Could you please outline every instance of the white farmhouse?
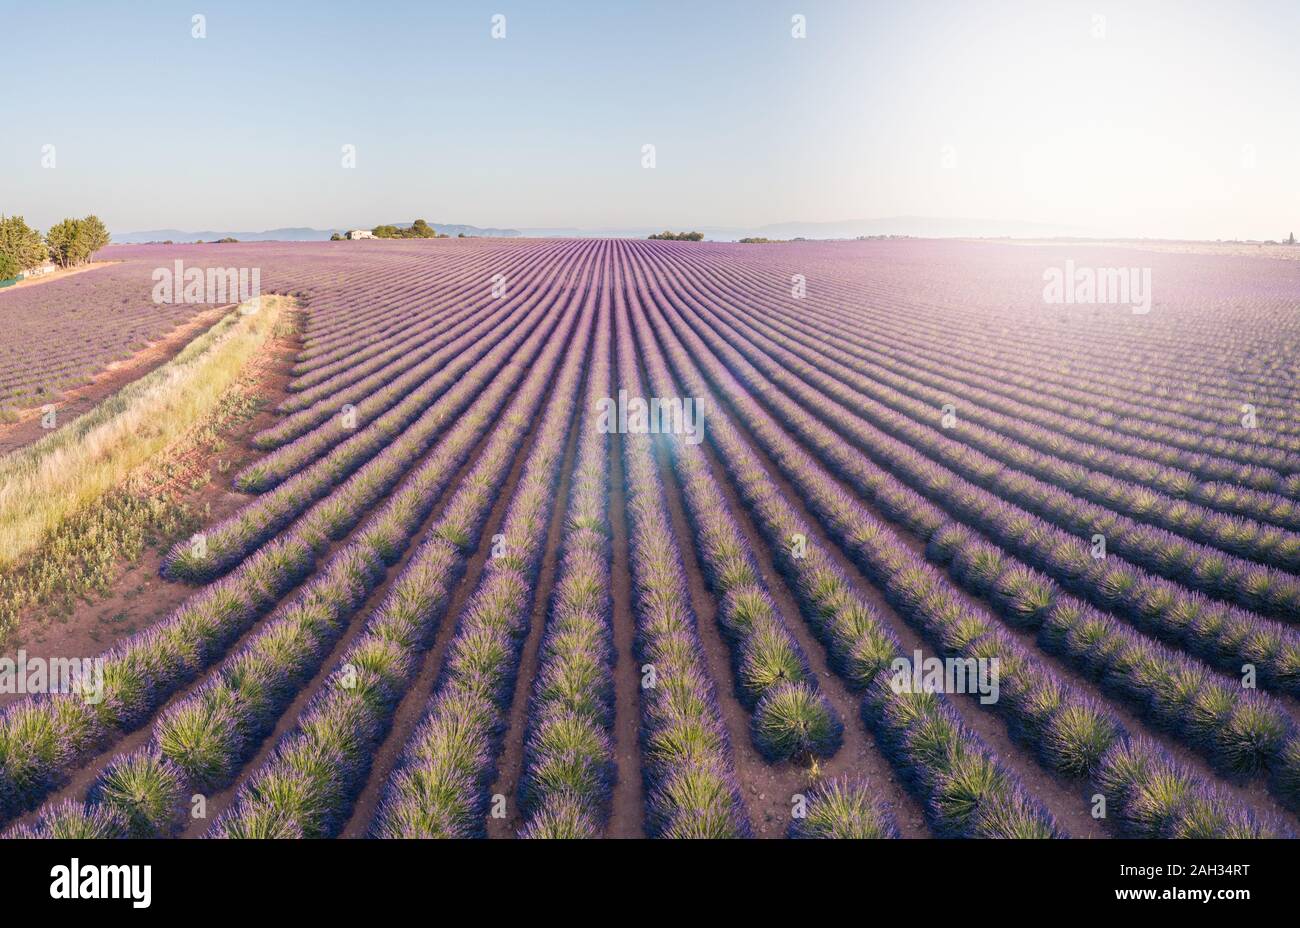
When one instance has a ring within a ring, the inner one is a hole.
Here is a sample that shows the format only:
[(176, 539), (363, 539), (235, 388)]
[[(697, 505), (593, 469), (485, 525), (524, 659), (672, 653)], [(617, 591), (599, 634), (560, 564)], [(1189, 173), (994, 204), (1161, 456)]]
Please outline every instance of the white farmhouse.
[(369, 239), (374, 239), (375, 237), (371, 231), (367, 230), (353, 230), (346, 233), (346, 238), (350, 240)]

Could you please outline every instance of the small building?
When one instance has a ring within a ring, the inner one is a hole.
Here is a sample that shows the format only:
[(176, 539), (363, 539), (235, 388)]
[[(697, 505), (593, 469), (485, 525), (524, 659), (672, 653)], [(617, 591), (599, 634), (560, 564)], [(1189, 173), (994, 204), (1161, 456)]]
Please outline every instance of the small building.
[(56, 270), (56, 266), (51, 263), (46, 264), (29, 269), (23, 272), (19, 272), (16, 276), (5, 280), (0, 280), (0, 287), (6, 287), (15, 285), (21, 281), (44, 276)]
[(346, 238), (350, 240), (369, 239), (374, 239), (375, 237), (371, 231), (367, 230), (353, 230), (346, 233)]

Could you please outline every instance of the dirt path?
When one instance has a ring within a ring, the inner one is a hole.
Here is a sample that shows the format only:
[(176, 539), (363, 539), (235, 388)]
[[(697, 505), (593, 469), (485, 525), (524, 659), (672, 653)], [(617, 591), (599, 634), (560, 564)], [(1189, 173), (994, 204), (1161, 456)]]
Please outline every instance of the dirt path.
[[(49, 607), (32, 607), (25, 610), (1, 654), (12, 655), (20, 646), (32, 657), (97, 656), (132, 634), (164, 617), (195, 591), (189, 584), (162, 578), (159, 573), (166, 546), (147, 546), (137, 560), (118, 563), (115, 578), (106, 592), (80, 601), (69, 615)], [(290, 370), (300, 340), (297, 335), (275, 337), (251, 364), (240, 384), (263, 400), (259, 413), (218, 436), (224, 447), (213, 456), (204, 448), (192, 448), (179, 457), (149, 463), (154, 470), (175, 464), (189, 478), (208, 480), (200, 489), (172, 483), (182, 502), (209, 524), (231, 515), (254, 497), (233, 488), (234, 475), (262, 454), (249, 444), (255, 434), (278, 419), (273, 408), (286, 393)], [(0, 708), (23, 697), (16, 694), (0, 694)]]
[(657, 436), (653, 444), (671, 523), (684, 564), (692, 608), (696, 616), (699, 636), (708, 672), (714, 683), (718, 701), (730, 740), (735, 770), (755, 838), (780, 838), (785, 836), (794, 795), (806, 792), (810, 784), (807, 771), (790, 762), (768, 763), (754, 746), (750, 732), (751, 714), (737, 697), (735, 675), (729, 645), (723, 637), (719, 623), (717, 599), (707, 585), (694, 540), (697, 536), (687, 515), (681, 489), (662, 436)]
[[(926, 541), (892, 520), (840, 478), (828, 472), (828, 478), (844, 492), (851, 496), (874, 518), (887, 527), (900, 542), (942, 575), (955, 595), (969, 608), (989, 615), (1001, 629), (1017, 639), (1039, 662), (1076, 691), (1104, 706), (1130, 733), (1142, 735), (1157, 743), (1178, 761), (1208, 781), (1216, 783), (1243, 804), (1273, 816), (1293, 830), (1300, 826), (1300, 817), (1284, 807), (1271, 795), (1261, 777), (1244, 783), (1223, 775), (1201, 754), (1176, 737), (1131, 710), (1127, 704), (1106, 694), (1097, 683), (1074, 668), (1071, 664), (1041, 648), (1033, 631), (1016, 629), (1004, 622), (993, 604), (968, 593), (946, 567), (933, 564), (926, 556)], [(813, 409), (812, 414), (825, 426), (851, 444), (853, 439)], [(790, 500), (797, 489), (781, 475), (774, 474)], [(1058, 816), (1072, 831), (1088, 824), (1076, 818), (1068, 820)], [(1278, 702), (1289, 714), (1293, 708), (1291, 701), (1279, 698)], [(776, 419), (776, 414), (764, 397), (757, 400)], [(816, 460), (818, 454), (810, 450), (809, 455)], [(1129, 625), (1122, 617), (1116, 617), (1122, 624)], [(980, 526), (970, 525), (973, 530), (978, 531)], [(770, 469), (776, 465), (769, 461)]]
[[(167, 709), (186, 698), (202, 686), (230, 655), (235, 654), (268, 624), (276, 619), (280, 607), (294, 598), (315, 577), (332, 556), (352, 541), (363, 529), (359, 524), (344, 538), (332, 543), (316, 560), (312, 571), (282, 597), (279, 606), (260, 618), (230, 645), (223, 657), (179, 689), (133, 731), (114, 733), (95, 755), (84, 760), (64, 783), (41, 803), (42, 808), (53, 801), (83, 798), (97, 776), (115, 759), (148, 743), (155, 722)], [(269, 754), (283, 733), (297, 721), (297, 711), (306, 705), (301, 691), (291, 707), (282, 714), (276, 729), (262, 741), (254, 756), (242, 765), (237, 778), (231, 786), (209, 797), (208, 818), (192, 824), (187, 834), (203, 834), (214, 820), (235, 798), (238, 788)], [(349, 626), (322, 666), (329, 669), (356, 634), (369, 610), (380, 602), (389, 585), (418, 546), (412, 542), (395, 569), (390, 568), (380, 589), (371, 595), (361, 609), (356, 612)], [(490, 429), (479, 441), (434, 506), (422, 529), (436, 520), (462, 480), (475, 464), (481, 451), (492, 438)], [(436, 447), (428, 450), (408, 473), (419, 467), (436, 451)], [(40, 814), (37, 809), (15, 820), (30, 823)], [(317, 688), (324, 675), (318, 673), (304, 690)], [(180, 599), (194, 592), (195, 588), (184, 586)], [(251, 436), (262, 423), (256, 421), (248, 430)], [(504, 496), (497, 504), (494, 514), (504, 508)], [(425, 699), (419, 698), (417, 708), (422, 708)], [(423, 535), (418, 533), (412, 538), (418, 541)], [(457, 595), (463, 600), (465, 594), (458, 590)], [(233, 474), (238, 471), (231, 467), (227, 473)], [(511, 479), (517, 479), (517, 473), (512, 472)], [(491, 537), (489, 528), (484, 537)]]
[[(629, 560), (629, 528), (623, 460), (622, 436), (615, 431), (609, 437), (609, 463), (610, 499), (608, 515), (613, 555), (611, 567), (612, 635), (615, 657), (614, 677), (615, 697), (614, 730), (614, 755), (617, 777), (612, 793), (610, 819), (606, 835), (618, 838), (643, 837), (645, 812), (644, 781), (640, 755), (640, 681), (635, 654), (636, 626), (632, 603), (631, 570)], [(615, 368), (611, 374), (611, 383), (618, 383)]]
[(762, 577), (788, 629), (802, 648), (818, 684), (844, 725), (843, 745), (834, 756), (821, 761), (822, 779), (849, 777), (865, 780), (887, 801), (897, 820), (903, 838), (930, 838), (922, 806), (907, 789), (871, 737), (861, 719), (861, 699), (830, 668), (825, 649), (804, 622), (796, 599), (788, 584), (777, 568), (771, 551), (742, 501), (711, 444), (704, 442), (703, 447), (714, 477), (753, 553)]
[[(1035, 796), (1073, 837), (1105, 837), (1109, 834), (1091, 817), (1081, 784), (1065, 784), (1036, 763), (1031, 753), (1012, 741), (1001, 719), (980, 708), (974, 697), (957, 697), (948, 700), (965, 723), (989, 745), (1001, 762), (1021, 780), (1031, 794)], [(875, 611), (896, 636), (907, 653), (920, 651), (925, 659), (936, 653), (894, 610), (879, 591), (829, 536), (816, 516), (807, 508), (801, 495), (728, 405), (719, 404), (714, 415), (726, 415), (741, 434), (781, 494), (807, 525), (811, 533), (809, 543), (820, 546), (832, 558), (857, 592)]]
[[(236, 777), (229, 785), (207, 797), (207, 818), (192, 821), (183, 833), (183, 837), (202, 837), (218, 816), (232, 805), (245, 782), (264, 763), (284, 735), (297, 724), (301, 712), (334, 672), (347, 648), (359, 635), (370, 612), (379, 605), (404, 567), (414, 555), (428, 530), (437, 520), (491, 437), (490, 431), (483, 436), (438, 499), (397, 562), (386, 571), (384, 579), (354, 614), (315, 675), (299, 689), (290, 705), (281, 713), (273, 730), (260, 741), (257, 748), (241, 765)], [(215, 673), (229, 656), (237, 653), (263, 629), (277, 618), (280, 607), (289, 602), (316, 576), (333, 555), (348, 545), (364, 528), (359, 524), (344, 538), (334, 542), (317, 558), (314, 570), (282, 598), (279, 607), (260, 618), (227, 649), (225, 656), (172, 696), (137, 729), (113, 741), (96, 756), (87, 760), (61, 789), (46, 800), (42, 807), (51, 801), (82, 798), (100, 772), (114, 760), (148, 743), (156, 720), (165, 711), (197, 690)], [(436, 452), (436, 445), (419, 458), (407, 474), (413, 472)], [(30, 823), (38, 816), (38, 810), (18, 820)], [(490, 530), (485, 530), (485, 537), (490, 537)]]
[[(399, 702), (387, 733), (375, 750), (370, 770), (339, 837), (363, 838), (368, 836), (385, 793), (390, 775), (397, 765), (408, 742), (424, 719), (448, 649), (453, 639), (465, 606), (479, 585), (492, 546), (490, 540), (504, 522), (506, 511), (518, 485), (525, 462), (532, 448), (543, 416), (532, 416), (532, 422), (515, 453), (510, 469), (483, 527), (478, 546), (466, 563), (418, 673)], [(451, 500), (463, 479), (477, 462), (480, 451), (492, 437), (490, 428), (450, 485), (439, 509)], [(552, 396), (556, 379), (553, 375), (539, 409), (545, 409)]]
[[(402, 554), (385, 572), (384, 579), (353, 614), (347, 628), (335, 643), (316, 674), (299, 689), (290, 705), (282, 712), (274, 728), (260, 743), (256, 751), (247, 758), (233, 782), (207, 800), (208, 819), (194, 821), (184, 832), (183, 837), (202, 837), (220, 815), (234, 804), (239, 791), (269, 758), (284, 736), (296, 727), (304, 710), (334, 675), (348, 649), (361, 635), (371, 613), (381, 605), (399, 576), (419, 550), (425, 537), (441, 516), (447, 503), (476, 460), (477, 454), (491, 437), (485, 435), (436, 501), (411, 537)], [(436, 445), (423, 455), (408, 473), (412, 473), (437, 451)], [(331, 554), (345, 546), (346, 542), (335, 542), (327, 556), (319, 560), (318, 564), (325, 564)]]
[[(506, 807), (510, 813), (506, 819), (489, 818), (488, 836), (494, 838), (513, 838), (524, 825), (517, 794), (523, 768), (529, 706), (538, 665), (540, 647), (562, 551), (562, 542), (582, 421), (581, 403), (577, 403), (570, 416), (565, 453), (563, 458), (542, 560), (530, 612), (529, 630), (522, 649), (509, 717), (498, 761), (498, 775), (489, 792), (510, 797)], [(577, 397), (586, 396), (586, 377), (584, 373)]]
[[(87, 384), (64, 391), (51, 403), (27, 408), (21, 411), (16, 422), (0, 425), (0, 455), (29, 445), (52, 433), (91, 409), (104, 399), (172, 359), (193, 339), (233, 309), (235, 304), (206, 310), (147, 345), (128, 358), (110, 363)], [(56, 413), (56, 429), (42, 428), (43, 411), (52, 405)]]

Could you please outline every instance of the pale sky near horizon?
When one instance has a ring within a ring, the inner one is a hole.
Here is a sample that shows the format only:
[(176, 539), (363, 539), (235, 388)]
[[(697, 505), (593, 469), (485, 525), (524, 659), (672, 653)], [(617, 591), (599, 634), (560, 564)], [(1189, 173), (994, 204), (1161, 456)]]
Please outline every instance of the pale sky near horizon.
[[(518, 0), (371, 3), (106, 0), (41, 4), (0, 0), (11, 105), (0, 124), (0, 213), (20, 213), (42, 229), (66, 215), (96, 212), (116, 231), (168, 228), (254, 231), (285, 226), (360, 226), (411, 219), (517, 227), (739, 226), (903, 216), (979, 218), (1069, 225), (1103, 235), (1197, 238), (1279, 238), (1300, 229), (1300, 5), (1296, 0), (1002, 0), (660, 0), (654, 3)], [(791, 37), (793, 15), (806, 16), (806, 38)], [(642, 145), (655, 145), (655, 169), (642, 168)], [(193, 38), (193, 14), (205, 16), (206, 38)], [(505, 15), (505, 39), (490, 35), (496, 13)], [(356, 167), (343, 168), (343, 145), (355, 145)]]

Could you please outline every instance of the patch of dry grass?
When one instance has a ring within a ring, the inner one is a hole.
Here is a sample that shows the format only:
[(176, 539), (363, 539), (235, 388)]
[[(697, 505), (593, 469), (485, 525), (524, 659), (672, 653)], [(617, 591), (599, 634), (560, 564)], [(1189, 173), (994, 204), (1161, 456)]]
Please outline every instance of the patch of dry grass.
[(248, 313), (248, 304), (227, 316), (184, 348), (174, 359), (127, 386), (62, 429), (33, 444), (0, 459), (0, 569), (10, 565), (48, 539), (72, 515), (124, 484), (129, 474), (173, 443), (208, 415), (276, 329), (276, 323), (291, 301), (285, 297), (263, 296), (258, 311)]

